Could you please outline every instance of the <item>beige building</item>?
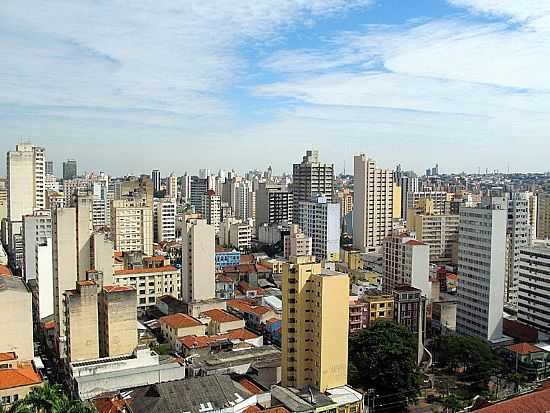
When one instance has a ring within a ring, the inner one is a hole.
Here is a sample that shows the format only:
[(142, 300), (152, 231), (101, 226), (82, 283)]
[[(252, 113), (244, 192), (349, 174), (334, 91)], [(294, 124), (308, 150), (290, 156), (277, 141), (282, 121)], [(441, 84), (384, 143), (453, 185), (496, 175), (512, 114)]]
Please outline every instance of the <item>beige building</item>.
[(384, 169), (377, 168), (374, 160), (369, 158), (364, 153), (354, 157), (354, 197), (353, 220), (353, 244), (355, 248), (365, 252), (378, 251), (382, 245), (384, 239), (392, 232), (393, 218), (393, 203), (394, 187), (392, 171)]
[(323, 392), (347, 384), (349, 313), (349, 280), (347, 275), (323, 269), (315, 261), (314, 257), (290, 257), (290, 262), (285, 266), (282, 285), (283, 307), (282, 336), (282, 385), (301, 389), (307, 386), (311, 386)]
[(416, 239), (429, 245), (430, 247), (430, 261), (438, 264), (457, 263), (458, 234), (459, 226), (459, 215), (445, 214), (436, 214), (431, 199), (425, 199), (418, 203), (418, 208), (408, 210), (407, 227), (408, 231), (414, 232)]
[(130, 287), (115, 285), (104, 286), (99, 298), (99, 335), (100, 339), (99, 346), (101, 357), (112, 357), (130, 354), (135, 350), (138, 345), (137, 324), (136, 290)]
[(206, 220), (201, 220), (195, 219), (187, 222), (182, 235), (182, 299), (187, 303), (215, 298), (215, 230), (213, 226), (207, 224)]
[(250, 250), (252, 243), (252, 227), (248, 224), (238, 219), (228, 218), (220, 225), (219, 240), (220, 245), (232, 247), (242, 252)]
[(538, 212), (537, 227), (536, 227), (538, 239), (550, 239), (550, 193), (540, 193), (538, 196)]
[(538, 213), (538, 197), (536, 193), (532, 192), (528, 193), (529, 205), (529, 222), (531, 231), (530, 240), (530, 244), (532, 245), (534, 241), (537, 237)]
[(148, 205), (146, 195), (129, 196), (122, 199), (112, 200), (111, 211), (111, 229), (112, 235), (115, 245), (115, 249), (123, 252), (132, 251), (140, 251), (147, 255), (153, 255), (153, 209), (152, 205)]
[(65, 325), (66, 349), (67, 359), (71, 362), (95, 359), (99, 358), (98, 303), (98, 289), (97, 284), (93, 281), (80, 281), (76, 283), (76, 289), (64, 291)]
[(180, 271), (175, 267), (171, 266), (169, 260), (165, 260), (164, 257), (157, 257), (161, 259), (148, 265), (145, 263), (114, 271), (114, 281), (117, 285), (135, 288), (137, 292), (136, 299), (138, 309), (145, 309), (149, 307), (154, 306), (159, 298), (167, 294), (177, 298), (181, 298), (181, 280)]
[(178, 198), (178, 181), (177, 176), (172, 173), (168, 176), (167, 181), (167, 196), (173, 200), (177, 200)]
[(34, 358), (33, 338), (32, 297), (31, 293), (20, 278), (0, 275), (0, 302), (3, 308), (2, 313), (2, 334), (0, 334), (0, 353), (14, 353), (19, 361), (30, 361)]
[(34, 388), (42, 386), (42, 378), (40, 374), (34, 366), (32, 362), (28, 361), (20, 361), (15, 353), (9, 352), (7, 353), (0, 353), (0, 408), (8, 409), (16, 402), (25, 398)]
[(313, 247), (312, 238), (305, 235), (300, 229), (299, 225), (293, 223), (290, 227), (290, 235), (285, 236), (284, 241), (284, 257), (288, 259), (288, 258), (292, 256), (296, 257), (301, 256), (312, 256), (312, 251)]
[(75, 282), (87, 280), (89, 273), (93, 269), (93, 279), (97, 281), (99, 286), (113, 284), (113, 244), (104, 233), (92, 233), (91, 203), (88, 197), (77, 197), (76, 207), (56, 209), (52, 215), (52, 237), (53, 269), (54, 319), (56, 323), (56, 331), (60, 346), (58, 350), (61, 357), (65, 352), (65, 321), (63, 303), (63, 295), (65, 291), (74, 289)]
[(176, 349), (178, 338), (192, 335), (201, 336), (206, 335), (206, 326), (197, 319), (189, 315), (181, 313), (179, 313), (161, 317), (159, 320), (161, 327), (161, 331), (163, 335), (169, 342), (172, 349)]
[(348, 214), (352, 212), (353, 208), (353, 192), (348, 188), (344, 188), (337, 192), (337, 199), (340, 206), (340, 215), (342, 219)]
[(448, 208), (449, 202), (453, 200), (454, 194), (449, 193), (442, 191), (420, 191), (418, 192), (412, 192), (408, 194), (407, 205), (407, 210), (409, 209), (422, 208), (423, 203), (427, 200), (432, 200), (432, 214), (445, 214)]
[(245, 328), (245, 321), (242, 319), (221, 309), (213, 309), (202, 312), (200, 316), (200, 320), (207, 322), (207, 335), (213, 335), (227, 333), (228, 331)]
[(370, 328), (378, 321), (393, 321), (394, 316), (393, 312), (394, 308), (394, 298), (393, 294), (382, 294), (373, 292), (369, 292), (362, 297), (362, 299), (368, 307), (368, 323)]

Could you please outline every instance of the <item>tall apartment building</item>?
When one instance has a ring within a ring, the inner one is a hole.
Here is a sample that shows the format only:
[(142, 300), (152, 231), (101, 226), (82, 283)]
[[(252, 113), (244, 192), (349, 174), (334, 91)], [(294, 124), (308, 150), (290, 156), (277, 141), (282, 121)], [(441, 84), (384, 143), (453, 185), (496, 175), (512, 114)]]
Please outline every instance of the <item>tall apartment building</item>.
[(323, 269), (315, 261), (313, 257), (291, 257), (289, 263), (284, 265), (282, 287), (283, 307), (282, 336), (282, 385), (300, 389), (310, 386), (323, 391), (347, 384), (349, 311), (349, 280), (348, 275)]
[(535, 328), (546, 335), (550, 335), (550, 317), (548, 310), (550, 303), (550, 298), (548, 294), (550, 290), (550, 247), (540, 246), (536, 246), (528, 248), (522, 249), (520, 257), (520, 274), (518, 294), (518, 321), (531, 326)]
[(176, 238), (176, 227), (177, 205), (175, 198), (163, 198), (154, 201), (153, 214), (154, 239), (156, 243), (163, 242), (174, 241)]
[(202, 205), (201, 209), (203, 217), (207, 222), (208, 224), (213, 226), (217, 234), (220, 229), (220, 225), (222, 220), (221, 209), (221, 196), (217, 195), (214, 191), (210, 190), (202, 196)]
[(116, 250), (124, 252), (135, 251), (140, 251), (147, 255), (153, 255), (153, 209), (152, 205), (148, 204), (146, 197), (142, 194), (134, 194), (118, 199), (113, 200), (111, 206), (111, 231)]
[(47, 175), (51, 175), (51, 176), (55, 175), (54, 172), (54, 166), (53, 161), (45, 161), (45, 174)]
[(393, 313), (395, 322), (405, 326), (413, 333), (417, 335), (418, 341), (418, 352), (417, 360), (418, 366), (422, 362), (424, 351), (424, 343), (426, 331), (426, 299), (421, 290), (407, 285), (403, 285), (395, 288), (394, 293), (394, 308)]
[(99, 323), (98, 308), (98, 287), (94, 281), (83, 280), (76, 283), (76, 288), (65, 291), (63, 303), (64, 313), (64, 322), (66, 342), (66, 351), (67, 359), (71, 362), (96, 359), (99, 358), (99, 332), (98, 327)]
[(353, 208), (353, 192), (348, 188), (344, 188), (336, 193), (336, 197), (340, 206), (340, 214), (342, 221), (346, 215), (352, 212)]
[(63, 180), (72, 180), (77, 178), (78, 174), (77, 161), (72, 159), (66, 160), (68, 161), (63, 162)]
[[(0, 223), (6, 219), (8, 218), (8, 186), (7, 179), (5, 178), (0, 178)], [(4, 237), (2, 237), (2, 240), (4, 240)]]
[(537, 232), (537, 239), (550, 239), (550, 192), (546, 192), (538, 194), (538, 209)]
[(202, 213), (202, 200), (203, 196), (207, 193), (210, 188), (209, 185), (209, 181), (208, 177), (202, 178), (195, 176), (191, 176), (190, 198), (189, 203), (195, 208), (195, 212)]
[(17, 358), (22, 361), (32, 361), (34, 356), (33, 337), (32, 298), (31, 293), (23, 281), (17, 277), (0, 275), (0, 302), (2, 305), (2, 324), (3, 332), (0, 336), (0, 353), (16, 353)]
[(62, 357), (66, 354), (65, 325), (65, 310), (63, 304), (63, 295), (65, 291), (74, 289), (75, 282), (88, 279), (88, 273), (92, 269), (101, 276), (100, 285), (113, 283), (113, 255), (114, 251), (113, 244), (104, 233), (96, 233), (92, 232), (91, 213), (91, 201), (89, 197), (77, 198), (76, 207), (56, 209), (52, 216), (53, 293), (54, 316), (59, 347), (58, 352)]
[(426, 298), (431, 299), (431, 285), (429, 281), (429, 273), (430, 265), (429, 258), (430, 254), (428, 245), (408, 236), (400, 235), (395, 235), (387, 238), (384, 242), (383, 253), (384, 258), (383, 265), (383, 271), (382, 288), (385, 293), (391, 293), (397, 286), (411, 286), (420, 290)]
[(213, 226), (207, 224), (206, 220), (200, 220), (194, 219), (186, 223), (182, 236), (182, 285), (181, 290), (183, 300), (188, 303), (210, 299), (215, 297), (215, 230)]
[(284, 257), (288, 260), (291, 256), (295, 257), (308, 256), (308, 257), (313, 255), (312, 252), (313, 249), (312, 244), (312, 238), (305, 235), (297, 224), (290, 225), (290, 234), (284, 237)]
[(99, 349), (101, 357), (113, 357), (132, 354), (138, 345), (138, 341), (136, 323), (137, 318), (136, 295), (136, 289), (130, 287), (117, 285), (108, 285), (103, 288), (99, 295), (98, 309), (99, 323)]
[(447, 211), (447, 206), (453, 195), (446, 192), (440, 191), (423, 191), (421, 192), (409, 192), (407, 200), (407, 209), (412, 209), (419, 208), (421, 200), (429, 199), (433, 201), (433, 214), (444, 214), (451, 211)]
[(151, 173), (151, 180), (153, 184), (153, 188), (155, 193), (160, 191), (161, 189), (161, 174), (160, 170), (156, 169), (154, 169)]
[(518, 304), (518, 293), (520, 273), (520, 258), (521, 250), (529, 246), (531, 242), (531, 229), (529, 215), (529, 195), (526, 193), (508, 193), (506, 196), (508, 210), (507, 227), (507, 254), (506, 271), (505, 300), (509, 305), (516, 309)]
[(180, 192), (182, 201), (189, 203), (191, 202), (191, 176), (186, 173), (185, 173), (181, 179), (181, 188)]
[(374, 160), (369, 158), (364, 153), (354, 157), (354, 197), (353, 220), (353, 242), (354, 248), (366, 252), (379, 250), (383, 243), (384, 239), (391, 234), (393, 223), (393, 177), (391, 171), (377, 168)]
[(22, 220), (24, 215), (31, 215), (37, 209), (44, 209), (46, 205), (45, 178), (45, 149), (31, 144), (18, 144), (15, 151), (8, 151), (7, 156), (7, 215), (8, 221), (6, 242), (11, 260), (16, 269), (20, 269), (23, 262)]
[(219, 233), (219, 244), (225, 246), (230, 246), (242, 252), (249, 251), (252, 245), (252, 227), (247, 223), (235, 218), (227, 218), (221, 225)]
[(300, 202), (309, 202), (312, 197), (323, 196), (332, 202), (334, 198), (334, 165), (321, 163), (319, 157), (319, 152), (315, 150), (307, 150), (303, 158), (301, 163), (293, 165), (293, 173), (292, 190), (294, 203), (293, 216), (299, 215)]
[(179, 197), (178, 184), (178, 180), (177, 176), (172, 173), (168, 176), (167, 181), (167, 197), (177, 200)]
[(264, 224), (287, 224), (293, 221), (294, 198), (292, 193), (288, 191), (286, 187), (280, 184), (268, 183), (260, 183), (256, 196), (256, 225), (258, 227)]
[(407, 172), (397, 172), (394, 177), (394, 181), (401, 189), (401, 212), (400, 216), (404, 219), (406, 219), (408, 215), (408, 200), (410, 195), (419, 191), (419, 181), (417, 176), (414, 172), (411, 171)]
[(498, 340), (502, 338), (504, 291), (506, 268), (506, 245), (507, 207), (502, 205), (502, 200), (495, 199), (490, 205), (481, 205), (477, 207), (461, 207), (460, 212), (459, 241), (458, 250), (458, 267), (457, 334), (475, 336), (490, 341)]
[(339, 261), (341, 228), (340, 227), (340, 206), (336, 203), (331, 203), (325, 196), (320, 196), (300, 203), (297, 220), (304, 234), (312, 239), (312, 251), (317, 260)]
[(247, 220), (248, 219), (255, 219), (256, 211), (256, 194), (253, 190), (251, 181), (241, 181), (234, 184), (233, 195), (231, 198), (234, 204), (230, 204), (234, 210), (234, 214), (237, 219)]
[(537, 237), (538, 211), (538, 197), (536, 193), (530, 192), (528, 193), (529, 203), (529, 221), (531, 233), (530, 240), (530, 244), (532, 245), (534, 241)]
[(89, 190), (88, 192), (92, 198), (92, 224), (95, 230), (110, 226), (111, 222), (111, 197), (109, 193), (109, 177), (102, 173), (89, 182)]
[(408, 210), (407, 223), (407, 230), (414, 233), (417, 240), (429, 245), (430, 249), (430, 262), (440, 264), (451, 264), (455, 262), (457, 253), (458, 241), (459, 215), (453, 214), (435, 214), (433, 206), (433, 200), (427, 198), (418, 202), (418, 208)]

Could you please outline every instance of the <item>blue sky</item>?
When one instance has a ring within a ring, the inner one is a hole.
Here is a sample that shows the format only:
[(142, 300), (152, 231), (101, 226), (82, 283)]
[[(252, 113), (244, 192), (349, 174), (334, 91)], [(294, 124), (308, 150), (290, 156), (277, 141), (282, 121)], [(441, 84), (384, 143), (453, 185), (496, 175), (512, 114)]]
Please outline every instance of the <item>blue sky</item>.
[(205, 167), (244, 170), (272, 165), (276, 172), (289, 171), (307, 147), (320, 149), (322, 158), (350, 171), (354, 153), (366, 152), (387, 168), (399, 163), (418, 172), (438, 161), (443, 171), (476, 171), (478, 167), (504, 170), (507, 164), (517, 171), (550, 171), (550, 0), (239, 0), (131, 1), (6, 0), (0, 9), (0, 51), (5, 58), (0, 67), (0, 152), (7, 151), (24, 138), (45, 146), (51, 159), (78, 158), (82, 169), (118, 174), (146, 172), (153, 168), (181, 173)]

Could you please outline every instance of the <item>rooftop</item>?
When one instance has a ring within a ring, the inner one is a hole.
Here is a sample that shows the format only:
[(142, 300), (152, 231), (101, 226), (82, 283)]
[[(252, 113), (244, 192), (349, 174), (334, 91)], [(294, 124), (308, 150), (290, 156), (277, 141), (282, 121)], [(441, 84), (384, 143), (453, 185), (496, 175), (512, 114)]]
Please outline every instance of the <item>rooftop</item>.
[(0, 265), (0, 276), (10, 277), (13, 275), (9, 267), (5, 265)]
[(517, 397), (476, 411), (476, 413), (547, 413), (550, 409), (550, 389), (545, 389), (540, 391)]
[(135, 291), (135, 289), (131, 287), (127, 286), (119, 285), (107, 285), (103, 287), (104, 291), (108, 293), (124, 292), (131, 291)]
[(191, 335), (178, 338), (182, 345), (189, 349), (206, 348), (214, 344), (224, 341), (233, 341), (237, 340), (244, 341), (258, 338), (258, 336), (245, 328), (232, 330), (226, 333), (212, 336), (199, 336)]
[(519, 343), (513, 345), (507, 346), (507, 349), (514, 353), (516, 353), (520, 355), (527, 355), (531, 353), (540, 353), (546, 351), (534, 345), (527, 343)]
[(42, 383), (42, 378), (31, 363), (27, 362), (28, 363), (19, 363), (16, 367), (3, 369), (0, 369), (0, 390), (12, 389), (17, 387), (37, 385)]
[(159, 321), (161, 324), (165, 324), (172, 328), (177, 329), (192, 327), (197, 326), (201, 326), (202, 324), (201, 322), (193, 317), (186, 314), (180, 313), (170, 315), (166, 316), (160, 318)]
[(0, 362), (2, 362), (13, 361), (17, 359), (17, 357), (15, 353), (13, 352), (6, 352), (4, 353), (0, 353)]
[(161, 266), (163, 267), (149, 268), (140, 268), (130, 269), (118, 270), (114, 272), (114, 276), (118, 276), (148, 273), (171, 272), (176, 272), (178, 271), (175, 267), (171, 266)]
[(12, 276), (0, 276), (0, 295), (3, 291), (12, 290), (23, 292), (28, 292), (27, 287), (21, 278)]
[(246, 313), (252, 313), (258, 315), (263, 315), (273, 310), (265, 306), (259, 306), (253, 305), (243, 300), (227, 300), (227, 306), (235, 309), (241, 312)]
[(241, 319), (223, 310), (219, 309), (213, 309), (202, 312), (202, 315), (204, 315), (215, 321), (222, 323), (227, 322), (231, 322), (240, 321)]

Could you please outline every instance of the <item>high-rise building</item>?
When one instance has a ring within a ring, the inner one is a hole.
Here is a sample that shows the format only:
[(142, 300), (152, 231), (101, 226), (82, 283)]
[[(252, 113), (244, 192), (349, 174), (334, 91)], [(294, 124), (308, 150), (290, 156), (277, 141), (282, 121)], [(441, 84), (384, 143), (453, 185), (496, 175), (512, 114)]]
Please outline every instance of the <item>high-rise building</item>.
[(113, 357), (132, 354), (138, 345), (137, 329), (136, 324), (137, 317), (136, 296), (136, 289), (130, 287), (117, 285), (108, 285), (103, 288), (99, 295), (98, 311), (99, 321), (99, 348), (101, 357)]
[(538, 197), (536, 193), (528, 192), (529, 202), (529, 221), (531, 234), (530, 239), (530, 245), (532, 245), (537, 237), (538, 212)]
[(340, 205), (340, 216), (343, 221), (346, 215), (352, 212), (353, 208), (353, 192), (348, 188), (344, 188), (335, 194)]
[(311, 386), (323, 392), (347, 384), (349, 313), (349, 280), (347, 275), (321, 268), (321, 264), (315, 263), (314, 257), (291, 257), (289, 263), (284, 265), (282, 287), (283, 307), (282, 336), (282, 385), (301, 389)]
[(6, 242), (11, 261), (16, 269), (20, 269), (23, 263), (22, 221), (24, 215), (32, 215), (34, 210), (46, 208), (45, 175), (45, 149), (31, 144), (18, 144), (15, 151), (7, 152), (7, 211), (8, 225)]
[(537, 233), (537, 239), (550, 239), (550, 192), (546, 192), (538, 194), (538, 206)]
[(3, 332), (0, 336), (0, 353), (15, 353), (18, 359), (22, 361), (28, 361), (33, 360), (34, 355), (33, 340), (32, 296), (29, 290), (21, 278), (10, 276), (0, 275), (0, 302), (2, 305), (2, 324)]
[(334, 165), (321, 163), (319, 157), (319, 152), (315, 150), (307, 150), (303, 158), (301, 163), (293, 165), (293, 175), (292, 190), (294, 203), (293, 216), (299, 215), (300, 202), (309, 202), (312, 197), (323, 196), (332, 202), (334, 198)]
[(520, 274), (518, 294), (518, 321), (531, 326), (535, 328), (546, 335), (550, 335), (550, 316), (548, 312), (548, 291), (550, 291), (550, 247), (546, 246), (536, 246), (528, 248), (522, 249), (520, 257)]
[(66, 160), (68, 161), (63, 162), (63, 180), (69, 180), (76, 179), (78, 175), (77, 161), (73, 159)]
[(136, 251), (140, 251), (147, 255), (153, 255), (153, 242), (154, 238), (153, 229), (153, 209), (152, 205), (148, 204), (147, 197), (142, 193), (138, 192), (112, 201), (111, 208), (111, 232), (115, 245), (115, 249), (122, 252)]
[(431, 285), (429, 281), (429, 272), (430, 268), (429, 255), (429, 245), (426, 244), (404, 235), (396, 235), (388, 237), (384, 242), (383, 253), (384, 258), (383, 265), (383, 271), (382, 288), (385, 293), (391, 293), (397, 286), (411, 286), (419, 289), (426, 298), (431, 299)]
[(395, 322), (405, 326), (413, 333), (417, 335), (418, 342), (417, 362), (419, 366), (422, 361), (424, 353), (424, 343), (426, 332), (426, 299), (421, 290), (417, 288), (406, 285), (402, 285), (395, 288), (393, 292), (394, 296), (394, 306), (393, 313)]
[(45, 174), (47, 175), (54, 176), (54, 166), (53, 161), (45, 161)]
[(179, 196), (178, 185), (178, 181), (177, 176), (172, 173), (171, 173), (167, 179), (167, 197), (177, 200)]
[(529, 195), (526, 193), (506, 193), (508, 207), (507, 230), (507, 254), (506, 273), (505, 296), (506, 303), (517, 310), (520, 272), (520, 258), (521, 250), (529, 246), (531, 239), (531, 227), (529, 221)]
[(175, 198), (163, 198), (154, 201), (153, 213), (154, 229), (154, 238), (156, 243), (163, 242), (174, 241), (176, 238), (176, 224), (177, 206)]
[(195, 212), (202, 213), (202, 197), (208, 192), (209, 188), (209, 182), (208, 178), (200, 178), (197, 176), (191, 176), (190, 199), (190, 204), (195, 208)]
[(331, 203), (325, 196), (320, 196), (300, 203), (297, 220), (304, 234), (312, 239), (312, 251), (317, 260), (335, 261), (339, 261), (341, 228), (340, 227), (340, 205), (336, 203)]
[(421, 192), (409, 192), (407, 200), (407, 209), (415, 209), (420, 207), (420, 203), (425, 199), (429, 199), (433, 201), (433, 205), (432, 214), (444, 214), (447, 212), (451, 212), (446, 210), (448, 203), (451, 199), (451, 195), (446, 192), (440, 191), (425, 191)]
[(153, 183), (153, 188), (155, 193), (159, 192), (161, 189), (161, 174), (160, 170), (156, 169), (154, 169), (151, 174), (151, 179)]
[(266, 183), (260, 183), (256, 197), (256, 225), (259, 227), (264, 224), (290, 224), (293, 220), (293, 210), (294, 202), (292, 193), (288, 191), (286, 187), (280, 184)]
[(458, 248), (458, 271), (457, 334), (475, 336), (490, 341), (502, 339), (505, 274), (506, 274), (506, 245), (507, 207), (501, 199), (493, 199), (490, 205), (481, 205), (477, 207), (460, 207), (459, 241)]
[(201, 209), (203, 217), (207, 222), (208, 224), (213, 226), (217, 235), (218, 231), (219, 232), (222, 219), (221, 210), (221, 197), (212, 190), (210, 190), (202, 196), (202, 205)]
[(98, 285), (93, 281), (84, 280), (76, 282), (76, 288), (67, 290), (63, 294), (63, 306), (65, 311), (64, 316), (65, 320), (64, 324), (65, 330), (67, 358), (70, 362), (99, 359), (99, 339), (98, 292)]
[(207, 224), (206, 220), (201, 220), (193, 219), (186, 223), (182, 236), (182, 287), (181, 289), (183, 300), (188, 303), (215, 298), (215, 230), (213, 226)]
[(191, 176), (186, 173), (182, 178), (181, 183), (181, 200), (187, 203), (190, 203), (191, 199), (191, 187), (192, 185)]
[(435, 214), (433, 207), (433, 199), (426, 198), (418, 202), (418, 209), (408, 209), (407, 226), (408, 231), (413, 232), (417, 240), (429, 245), (430, 249), (430, 262), (440, 264), (454, 264), (456, 260), (458, 241), (459, 215), (449, 214)]
[(407, 217), (408, 201), (410, 194), (418, 192), (419, 188), (419, 181), (417, 176), (414, 172), (410, 171), (409, 172), (399, 173), (397, 174), (395, 182), (401, 189), (401, 217), (405, 220)]
[(92, 224), (94, 229), (101, 229), (110, 226), (111, 220), (111, 207), (110, 203), (111, 201), (109, 191), (109, 177), (102, 173), (99, 176), (90, 181), (88, 193), (92, 196)]
[(219, 237), (219, 245), (230, 246), (242, 252), (249, 251), (252, 245), (252, 227), (247, 223), (235, 218), (226, 218), (220, 226)]
[(312, 256), (312, 238), (307, 236), (302, 232), (297, 224), (290, 225), (290, 234), (284, 237), (284, 256), (287, 260), (292, 256), (296, 257), (307, 256)]
[(391, 171), (377, 168), (374, 160), (369, 158), (364, 153), (354, 157), (354, 197), (353, 220), (353, 242), (354, 248), (364, 251), (376, 251), (382, 246), (385, 238), (391, 233), (393, 224), (393, 177)]

